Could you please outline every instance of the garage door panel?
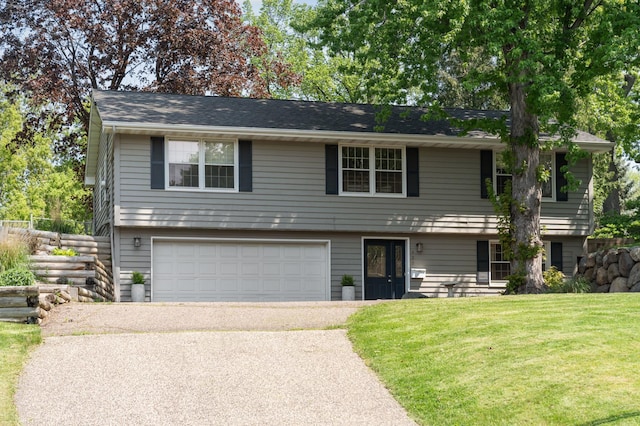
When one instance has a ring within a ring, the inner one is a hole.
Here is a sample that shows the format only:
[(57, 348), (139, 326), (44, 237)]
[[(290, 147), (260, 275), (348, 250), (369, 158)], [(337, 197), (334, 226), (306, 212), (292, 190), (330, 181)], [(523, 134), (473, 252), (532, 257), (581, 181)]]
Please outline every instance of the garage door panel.
[(284, 301), (329, 300), (330, 296), (328, 281), (328, 252), (326, 243), (273, 241), (264, 242), (248, 241), (194, 241), (160, 240), (153, 243), (153, 270), (152, 291), (153, 301)]

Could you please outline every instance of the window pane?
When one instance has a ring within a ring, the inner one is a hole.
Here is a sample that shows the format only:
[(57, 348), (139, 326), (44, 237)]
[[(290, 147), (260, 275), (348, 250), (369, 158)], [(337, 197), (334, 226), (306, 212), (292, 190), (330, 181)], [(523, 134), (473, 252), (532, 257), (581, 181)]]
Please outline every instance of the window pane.
[(386, 277), (387, 274), (386, 269), (386, 247), (383, 245), (367, 245), (367, 277), (377, 278), (382, 277)]
[(376, 170), (395, 171), (402, 171), (402, 149), (380, 148), (375, 148), (376, 162)]
[(502, 154), (496, 154), (496, 171), (495, 169), (496, 177), (496, 195), (504, 194), (507, 183), (511, 181), (511, 173), (506, 165), (502, 159)]
[(501, 175), (497, 175), (496, 177), (497, 183), (496, 191), (497, 195), (499, 195), (505, 193), (505, 190), (507, 183), (511, 181), (511, 177), (510, 175), (506, 176)]
[(552, 184), (553, 180), (553, 154), (546, 152), (540, 154), (540, 165), (549, 172), (549, 177), (547, 181), (541, 183), (542, 191), (542, 197), (550, 198), (553, 197), (553, 188)]
[(403, 181), (401, 172), (376, 172), (376, 193), (402, 193), (402, 187)]
[(491, 280), (497, 280), (502, 281), (507, 280), (507, 278), (510, 274), (510, 263), (495, 263), (491, 265)]
[(177, 187), (199, 187), (198, 164), (169, 164), (169, 185)]
[(403, 278), (404, 262), (404, 246), (402, 245), (395, 245), (395, 277), (398, 278)]
[(233, 166), (223, 166), (205, 165), (205, 188), (234, 188), (234, 170)]
[(234, 164), (234, 142), (205, 142), (205, 164), (232, 165)]
[(348, 192), (370, 192), (369, 174), (368, 170), (364, 172), (359, 171), (343, 170), (343, 191)]
[(375, 148), (376, 164), (376, 193), (402, 193), (403, 189), (402, 166), (402, 150), (393, 148)]
[(496, 243), (492, 243), (491, 246), (491, 260), (494, 261), (505, 261), (506, 257), (502, 248), (501, 244)]
[(369, 170), (369, 149), (364, 147), (342, 147), (342, 165), (343, 169), (348, 169)]
[(199, 143), (194, 141), (169, 141), (169, 163), (185, 163), (198, 164), (199, 160)]
[(490, 250), (491, 276), (491, 280), (502, 281), (506, 280), (510, 273), (510, 262), (507, 260), (506, 255), (501, 245), (501, 244), (492, 242), (490, 246)]
[(176, 187), (199, 187), (199, 175), (198, 171), (199, 155), (199, 143), (194, 141), (169, 141), (169, 186)]

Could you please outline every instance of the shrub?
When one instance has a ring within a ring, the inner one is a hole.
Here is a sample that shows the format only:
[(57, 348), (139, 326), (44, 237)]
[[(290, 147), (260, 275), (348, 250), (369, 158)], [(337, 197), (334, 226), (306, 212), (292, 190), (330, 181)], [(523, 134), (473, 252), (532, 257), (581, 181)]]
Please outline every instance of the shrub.
[(134, 271), (132, 274), (132, 284), (144, 284), (145, 282), (144, 275), (141, 273), (137, 271)]
[(526, 276), (523, 274), (512, 274), (507, 277), (507, 282), (505, 291), (502, 293), (505, 295), (511, 295), (518, 294), (520, 287), (526, 285)]
[(583, 277), (576, 277), (564, 281), (561, 285), (551, 290), (552, 292), (557, 293), (591, 293), (591, 285), (588, 280)]
[(34, 274), (29, 270), (24, 267), (19, 267), (6, 270), (0, 274), (0, 286), (27, 286), (34, 285), (36, 279)]
[(342, 278), (341, 281), (341, 285), (344, 286), (354, 286), (354, 280), (353, 276), (345, 274)]
[(55, 247), (52, 251), (52, 255), (61, 256), (77, 256), (78, 254), (73, 248), (69, 248), (65, 249)]
[(565, 275), (554, 266), (552, 266), (543, 272), (543, 278), (546, 285), (549, 289), (549, 292), (553, 292), (555, 293), (564, 291), (558, 291), (564, 286), (565, 280)]
[(0, 272), (1, 272), (16, 268), (25, 267), (28, 265), (28, 261), (29, 249), (26, 243), (20, 239), (7, 239), (0, 242)]

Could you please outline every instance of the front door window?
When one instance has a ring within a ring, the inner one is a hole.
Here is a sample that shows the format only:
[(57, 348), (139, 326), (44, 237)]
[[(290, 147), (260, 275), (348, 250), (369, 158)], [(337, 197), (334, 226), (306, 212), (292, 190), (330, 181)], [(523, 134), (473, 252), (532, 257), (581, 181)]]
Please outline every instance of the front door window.
[(402, 297), (406, 291), (405, 274), (405, 240), (365, 240), (365, 295), (365, 299), (369, 300), (380, 299), (398, 299)]

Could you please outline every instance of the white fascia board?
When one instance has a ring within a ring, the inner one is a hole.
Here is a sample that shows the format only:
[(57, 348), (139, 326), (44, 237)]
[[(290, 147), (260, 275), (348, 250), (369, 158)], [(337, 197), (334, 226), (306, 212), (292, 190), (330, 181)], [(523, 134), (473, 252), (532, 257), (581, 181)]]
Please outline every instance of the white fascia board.
[[(171, 134), (186, 133), (203, 133), (222, 134), (235, 137), (303, 139), (319, 141), (349, 142), (356, 143), (360, 142), (399, 143), (416, 146), (423, 146), (449, 144), (453, 147), (477, 146), (481, 144), (487, 148), (499, 148), (505, 146), (497, 136), (465, 136), (431, 135), (367, 132), (285, 129), (244, 127), (222, 126), (200, 126), (177, 124), (133, 123), (129, 122), (105, 121), (103, 125), (103, 133), (130, 133), (134, 134), (149, 133), (167, 133)], [(605, 152), (611, 149), (612, 144), (607, 141), (588, 141), (574, 140), (583, 150), (590, 152)]]

